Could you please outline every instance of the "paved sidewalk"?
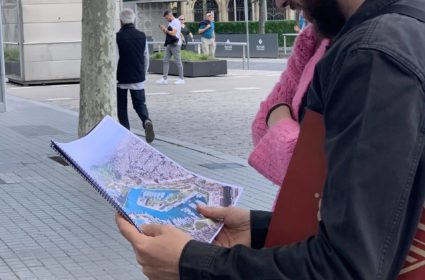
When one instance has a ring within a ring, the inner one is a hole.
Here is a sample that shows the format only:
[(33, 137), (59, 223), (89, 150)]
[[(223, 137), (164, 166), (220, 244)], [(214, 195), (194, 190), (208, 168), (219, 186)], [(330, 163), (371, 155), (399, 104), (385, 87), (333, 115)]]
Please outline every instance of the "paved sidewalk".
[[(48, 157), (57, 155), (49, 148), (49, 142), (52, 138), (62, 142), (76, 139), (77, 123), (77, 116), (75, 112), (15, 97), (8, 97), (8, 112), (0, 114), (0, 214), (0, 279), (143, 279), (139, 268), (136, 264), (131, 248), (118, 232), (114, 222), (114, 210), (94, 190), (69, 167), (62, 166)], [(246, 208), (269, 209), (275, 196), (276, 188), (250, 168), (243, 160), (190, 144), (160, 137), (152, 145), (190, 170), (213, 179), (243, 186), (244, 191), (239, 205)]]

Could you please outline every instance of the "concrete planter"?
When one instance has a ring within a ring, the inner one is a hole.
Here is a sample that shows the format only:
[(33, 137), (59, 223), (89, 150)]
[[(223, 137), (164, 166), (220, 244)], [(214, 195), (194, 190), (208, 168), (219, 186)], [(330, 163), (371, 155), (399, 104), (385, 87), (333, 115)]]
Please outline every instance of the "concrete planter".
[[(227, 74), (227, 60), (207, 60), (205, 61), (183, 61), (183, 68), (185, 77), (205, 77), (212, 76), (223, 75)], [(150, 59), (149, 73), (162, 74), (163, 72), (163, 60)], [(170, 61), (169, 75), (178, 75), (177, 65), (174, 60)]]
[(20, 63), (18, 62), (6, 62), (5, 65), (5, 69), (6, 75), (14, 75), (19, 77), (20, 75)]

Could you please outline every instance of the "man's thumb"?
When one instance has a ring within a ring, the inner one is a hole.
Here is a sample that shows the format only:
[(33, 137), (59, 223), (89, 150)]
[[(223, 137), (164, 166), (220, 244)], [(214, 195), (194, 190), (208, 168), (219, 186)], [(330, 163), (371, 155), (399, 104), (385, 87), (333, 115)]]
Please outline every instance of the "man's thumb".
[(208, 218), (219, 220), (223, 220), (226, 216), (229, 208), (219, 207), (207, 207), (199, 205), (198, 206), (198, 211), (203, 215)]
[(154, 237), (159, 235), (162, 233), (162, 229), (163, 225), (153, 224), (146, 224), (142, 225), (141, 229), (144, 235), (145, 234), (147, 236)]

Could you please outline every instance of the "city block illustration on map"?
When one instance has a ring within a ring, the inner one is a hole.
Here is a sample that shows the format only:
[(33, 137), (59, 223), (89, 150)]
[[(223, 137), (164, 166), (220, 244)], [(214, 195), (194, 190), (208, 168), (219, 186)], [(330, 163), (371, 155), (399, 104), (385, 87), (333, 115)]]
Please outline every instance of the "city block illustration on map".
[(92, 183), (115, 207), (119, 207), (137, 228), (146, 223), (165, 224), (173, 225), (188, 233), (196, 240), (207, 242), (211, 242), (222, 227), (222, 224), (203, 217), (195, 207), (200, 204), (210, 206), (228, 206), (235, 205), (241, 193), (242, 188), (217, 182), (200, 176), (188, 171), (155, 149), (127, 130), (109, 117), (105, 117), (88, 136), (66, 144), (53, 142), (53, 148), (60, 153)]

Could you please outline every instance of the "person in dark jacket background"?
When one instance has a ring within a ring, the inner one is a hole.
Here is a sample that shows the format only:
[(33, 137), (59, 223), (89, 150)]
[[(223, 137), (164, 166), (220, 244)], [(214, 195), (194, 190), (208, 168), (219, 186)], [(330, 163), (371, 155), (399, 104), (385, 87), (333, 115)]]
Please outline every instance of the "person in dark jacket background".
[[(183, 40), (181, 49), (183, 50), (187, 48), (188, 42), (193, 40), (193, 35), (187, 27), (186, 28), (185, 17), (182, 15), (181, 14), (178, 18), (178, 19), (181, 23), (181, 32), (182, 36), (181, 36)], [(189, 39), (190, 37), (190, 41)]]
[(204, 216), (223, 221), (225, 225), (212, 245), (192, 240), (190, 236), (170, 225), (143, 225), (141, 233), (118, 214), (116, 220), (121, 233), (132, 245), (145, 274), (152, 279), (397, 279), (400, 273), (406, 273), (425, 264), (408, 258), (416, 264), (401, 271), (416, 232), (424, 234), (423, 227), (418, 227), (423, 210), (425, 195), (425, 44), (425, 0), (277, 0), (278, 7), (289, 5), (302, 9), (322, 35), (332, 39), (332, 44), (324, 57), (317, 65), (312, 84), (307, 94), (307, 108), (323, 115), (325, 126), (325, 147), (327, 162), (327, 176), (321, 200), (319, 230), (317, 234), (295, 244), (272, 248), (263, 248), (272, 213), (234, 208), (198, 208)]
[(127, 92), (130, 90), (133, 106), (141, 120), (145, 130), (146, 142), (151, 143), (155, 137), (152, 121), (150, 120), (148, 110), (146, 104), (144, 81), (145, 82), (149, 65), (149, 56), (147, 40), (144, 33), (136, 29), (134, 25), (135, 17), (133, 10), (129, 9), (123, 9), (120, 13), (121, 28), (116, 36), (118, 55), (117, 82), (118, 80), (117, 91), (117, 106), (119, 123), (130, 130), (127, 108)]

